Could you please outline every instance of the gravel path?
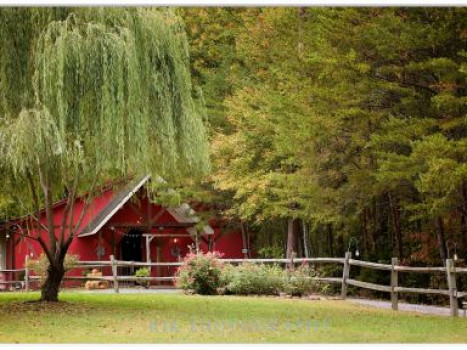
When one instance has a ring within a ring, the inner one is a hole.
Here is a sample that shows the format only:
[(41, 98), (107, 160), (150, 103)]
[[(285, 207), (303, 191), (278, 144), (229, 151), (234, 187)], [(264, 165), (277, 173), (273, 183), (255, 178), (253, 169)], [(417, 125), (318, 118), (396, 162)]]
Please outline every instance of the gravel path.
[[(429, 305), (411, 304), (399, 302), (399, 310), (404, 311), (417, 312), (427, 314), (443, 316), (450, 316), (450, 310), (448, 307), (432, 306)], [(391, 309), (391, 303), (387, 301), (378, 300), (358, 299), (349, 298), (348, 301), (352, 303), (357, 304), (374, 307), (386, 309)], [(459, 316), (464, 318), (464, 310), (459, 309)]]

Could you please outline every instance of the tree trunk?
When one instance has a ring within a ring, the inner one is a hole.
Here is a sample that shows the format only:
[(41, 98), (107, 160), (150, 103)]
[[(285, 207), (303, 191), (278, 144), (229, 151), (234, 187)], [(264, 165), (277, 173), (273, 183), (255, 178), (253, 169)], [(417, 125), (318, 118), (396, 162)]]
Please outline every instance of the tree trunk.
[(461, 225), (461, 229), (462, 239), (464, 250), (467, 246), (467, 185), (465, 180), (463, 180), (461, 186), (462, 200), (462, 204)]
[(246, 229), (245, 227), (245, 224), (242, 220), (241, 225), (242, 238), (244, 253), (244, 258), (246, 259), (250, 258), (249, 257), (248, 241)]
[(367, 209), (363, 208), (360, 215), (360, 223), (362, 238), (362, 248), (363, 254), (367, 254), (368, 252), (368, 240), (367, 236), (368, 236), (367, 230), (366, 215), (366, 210)]
[(421, 219), (418, 219), (415, 221), (416, 227), (417, 232), (421, 232), (422, 230), (422, 228), (423, 224)]
[(332, 257), (334, 256), (333, 241), (333, 235), (332, 224), (327, 224), (327, 233), (329, 248), (330, 256)]
[[(379, 203), (376, 203), (378, 208), (379, 230), (374, 232), (376, 233), (375, 240), (377, 244), (377, 251), (380, 251), (384, 249), (381, 245), (389, 245), (391, 241), (388, 236), (389, 216), (389, 209), (387, 204), (389, 201), (387, 192), (384, 192), (380, 198)], [(384, 237), (386, 237), (386, 244), (384, 244)]]
[(63, 267), (63, 261), (56, 264), (50, 264), (47, 273), (47, 277), (44, 283), (41, 288), (41, 296), (40, 301), (58, 302), (58, 296), (61, 282), (65, 273), (64, 266)]
[(297, 255), (298, 257), (302, 257), (304, 256), (303, 241), (302, 236), (303, 238), (303, 233), (301, 229), (299, 220), (296, 220), (295, 225), (296, 223), (295, 229), (294, 227), (295, 237), (295, 245), (297, 248)]
[(378, 232), (377, 225), (377, 214), (376, 201), (373, 201), (367, 213), (368, 214), (367, 218), (367, 222), (369, 223), (370, 228), (368, 232), (370, 234), (368, 235), (369, 241), (369, 252), (371, 255), (375, 254), (377, 249), (376, 242)]
[(317, 243), (316, 236), (316, 229), (310, 231), (310, 227), (308, 224), (307, 229), (307, 233), (309, 245), (308, 247), (309, 251), (309, 256), (312, 257), (318, 257)]
[(344, 240), (342, 235), (339, 235), (337, 239), (337, 256), (339, 257), (343, 257), (345, 253)]
[(304, 254), (305, 258), (309, 258), (308, 243), (308, 233), (306, 224), (304, 220), (302, 219), (303, 237), (303, 244)]
[(210, 237), (209, 235), (208, 240), (208, 250), (209, 252), (213, 252), (213, 243), (214, 243), (211, 235)]
[(394, 239), (395, 247), (395, 253), (399, 260), (401, 260), (403, 256), (402, 245), (402, 236), (400, 218), (400, 207), (398, 202), (396, 198), (394, 198), (390, 195), (388, 195), (389, 200), (393, 218)]
[(447, 249), (445, 237), (443, 219), (440, 217), (437, 218), (438, 234), (438, 240), (440, 255), (441, 260), (442, 258), (443, 266), (445, 263), (446, 258), (447, 260)]
[(287, 239), (287, 243), (286, 258), (289, 259), (292, 257), (292, 254), (295, 250), (295, 236), (294, 232), (295, 224), (295, 220), (293, 219), (288, 219), (288, 224)]
[(467, 225), (466, 214), (465, 216), (462, 212), (461, 215), (461, 226), (462, 244), (463, 247), (467, 247)]

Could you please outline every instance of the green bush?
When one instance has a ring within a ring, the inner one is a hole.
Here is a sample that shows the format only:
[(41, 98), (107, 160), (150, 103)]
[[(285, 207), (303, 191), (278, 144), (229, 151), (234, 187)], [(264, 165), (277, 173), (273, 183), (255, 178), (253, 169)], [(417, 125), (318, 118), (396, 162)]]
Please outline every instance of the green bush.
[(233, 279), (236, 267), (234, 265), (230, 264), (225, 264), (223, 267), (220, 279), (220, 286), (219, 290), (221, 293), (219, 294), (231, 294), (231, 293), (227, 288), (227, 287)]
[(233, 294), (247, 295), (252, 294), (274, 295), (284, 290), (284, 285), (287, 278), (285, 271), (280, 266), (274, 265), (270, 266), (262, 264), (258, 265), (249, 263), (245, 263), (238, 266), (230, 268), (228, 275), (225, 279), (228, 283), (226, 287), (227, 291)]
[(221, 256), (219, 252), (209, 253), (204, 254), (202, 253), (189, 253), (183, 260), (183, 264), (178, 269), (176, 275), (177, 278), (176, 283), (177, 287), (187, 291), (191, 291), (195, 293), (204, 295), (217, 294), (219, 289), (224, 286), (224, 278), (222, 273), (224, 269), (224, 264), (219, 260)]
[(281, 292), (296, 296), (306, 295), (316, 291), (321, 291), (322, 286), (310, 278), (316, 276), (314, 269), (307, 265), (302, 265), (293, 270), (285, 270), (279, 265), (274, 265), (243, 263), (237, 266), (229, 264), (223, 264), (218, 253), (197, 254), (191, 253), (184, 258), (183, 263), (177, 271), (176, 285), (183, 290), (205, 295), (216, 294), (259, 295), (277, 295)]
[(306, 265), (302, 265), (295, 269), (287, 271), (288, 279), (285, 285), (285, 292), (292, 295), (296, 296), (300, 296), (307, 295), (311, 293), (319, 290), (318, 284), (314, 280), (310, 279), (316, 275), (313, 269)]
[[(39, 281), (41, 285), (45, 282), (47, 275), (47, 271), (49, 267), (49, 260), (45, 254), (41, 254), (39, 259), (30, 259), (28, 262), (28, 268), (35, 273), (36, 276), (39, 277)], [(64, 266), (65, 272), (76, 267), (79, 261), (79, 256), (71, 254), (66, 254), (64, 261)]]
[[(150, 277), (150, 269), (148, 268), (140, 268), (136, 270), (134, 274), (135, 277)], [(148, 281), (136, 281), (136, 284), (138, 284), (146, 288), (147, 288), (150, 286), (150, 282)]]
[(283, 247), (279, 246), (265, 246), (267, 247), (263, 247), (258, 250), (258, 254), (259, 258), (276, 258), (278, 259), (283, 258)]
[(134, 276), (137, 277), (150, 277), (150, 273), (149, 268), (138, 268), (140, 269), (136, 270)]
[[(330, 264), (322, 264), (324, 265), (315, 266), (316, 275), (320, 277), (335, 277), (339, 278), (342, 277), (342, 266), (338, 265)], [(341, 286), (340, 284), (320, 282), (317, 287), (317, 293), (325, 295), (335, 295), (341, 293)]]

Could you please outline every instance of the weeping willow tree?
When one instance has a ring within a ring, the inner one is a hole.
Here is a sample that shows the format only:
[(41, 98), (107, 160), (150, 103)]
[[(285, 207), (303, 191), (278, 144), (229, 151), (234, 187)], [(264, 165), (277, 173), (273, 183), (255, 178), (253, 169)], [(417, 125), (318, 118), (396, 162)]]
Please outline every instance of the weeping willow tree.
[[(63, 264), (66, 253), (81, 224), (87, 210), (101, 183), (112, 179), (135, 176), (148, 173), (176, 181), (185, 177), (205, 174), (209, 169), (201, 93), (191, 85), (187, 42), (182, 24), (170, 10), (141, 9), (25, 9), (2, 8), (0, 12), (0, 164), (1, 170), (7, 177), (3, 191), (18, 197), (35, 226), (25, 236), (39, 242), (49, 261), (48, 277), (42, 287), (41, 300), (58, 301), (59, 286), (65, 272)], [(52, 202), (67, 197), (62, 224), (55, 226), (52, 215)], [(84, 208), (77, 219), (74, 215), (75, 200), (79, 196), (84, 200)], [(42, 220), (41, 207), (45, 213)]]

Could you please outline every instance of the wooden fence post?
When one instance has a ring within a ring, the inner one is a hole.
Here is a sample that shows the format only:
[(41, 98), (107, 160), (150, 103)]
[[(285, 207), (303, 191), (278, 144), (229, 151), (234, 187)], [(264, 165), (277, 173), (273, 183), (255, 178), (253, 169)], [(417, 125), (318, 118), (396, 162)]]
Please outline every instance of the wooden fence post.
[(398, 292), (395, 291), (395, 287), (399, 286), (398, 285), (398, 272), (395, 268), (399, 263), (398, 258), (392, 258), (391, 263), (392, 264), (391, 269), (391, 300), (392, 310), (398, 310)]
[(343, 272), (342, 281), (341, 295), (342, 299), (346, 299), (347, 295), (347, 286), (348, 288), (347, 280), (349, 276), (350, 269), (350, 265), (349, 260), (351, 259), (352, 253), (350, 252), (346, 252), (344, 262)]
[(112, 271), (113, 279), (113, 283), (114, 291), (115, 293), (119, 293), (118, 279), (117, 266), (116, 261), (113, 254), (110, 256), (111, 262)]
[(457, 294), (456, 279), (455, 268), (454, 263), (452, 259), (447, 259), (446, 262), (446, 273), (449, 291), (450, 307), (451, 312), (451, 316), (456, 317), (458, 316), (458, 305)]
[(29, 292), (29, 257), (27, 254), (25, 257), (25, 277), (24, 275), (25, 288), (26, 292)]

